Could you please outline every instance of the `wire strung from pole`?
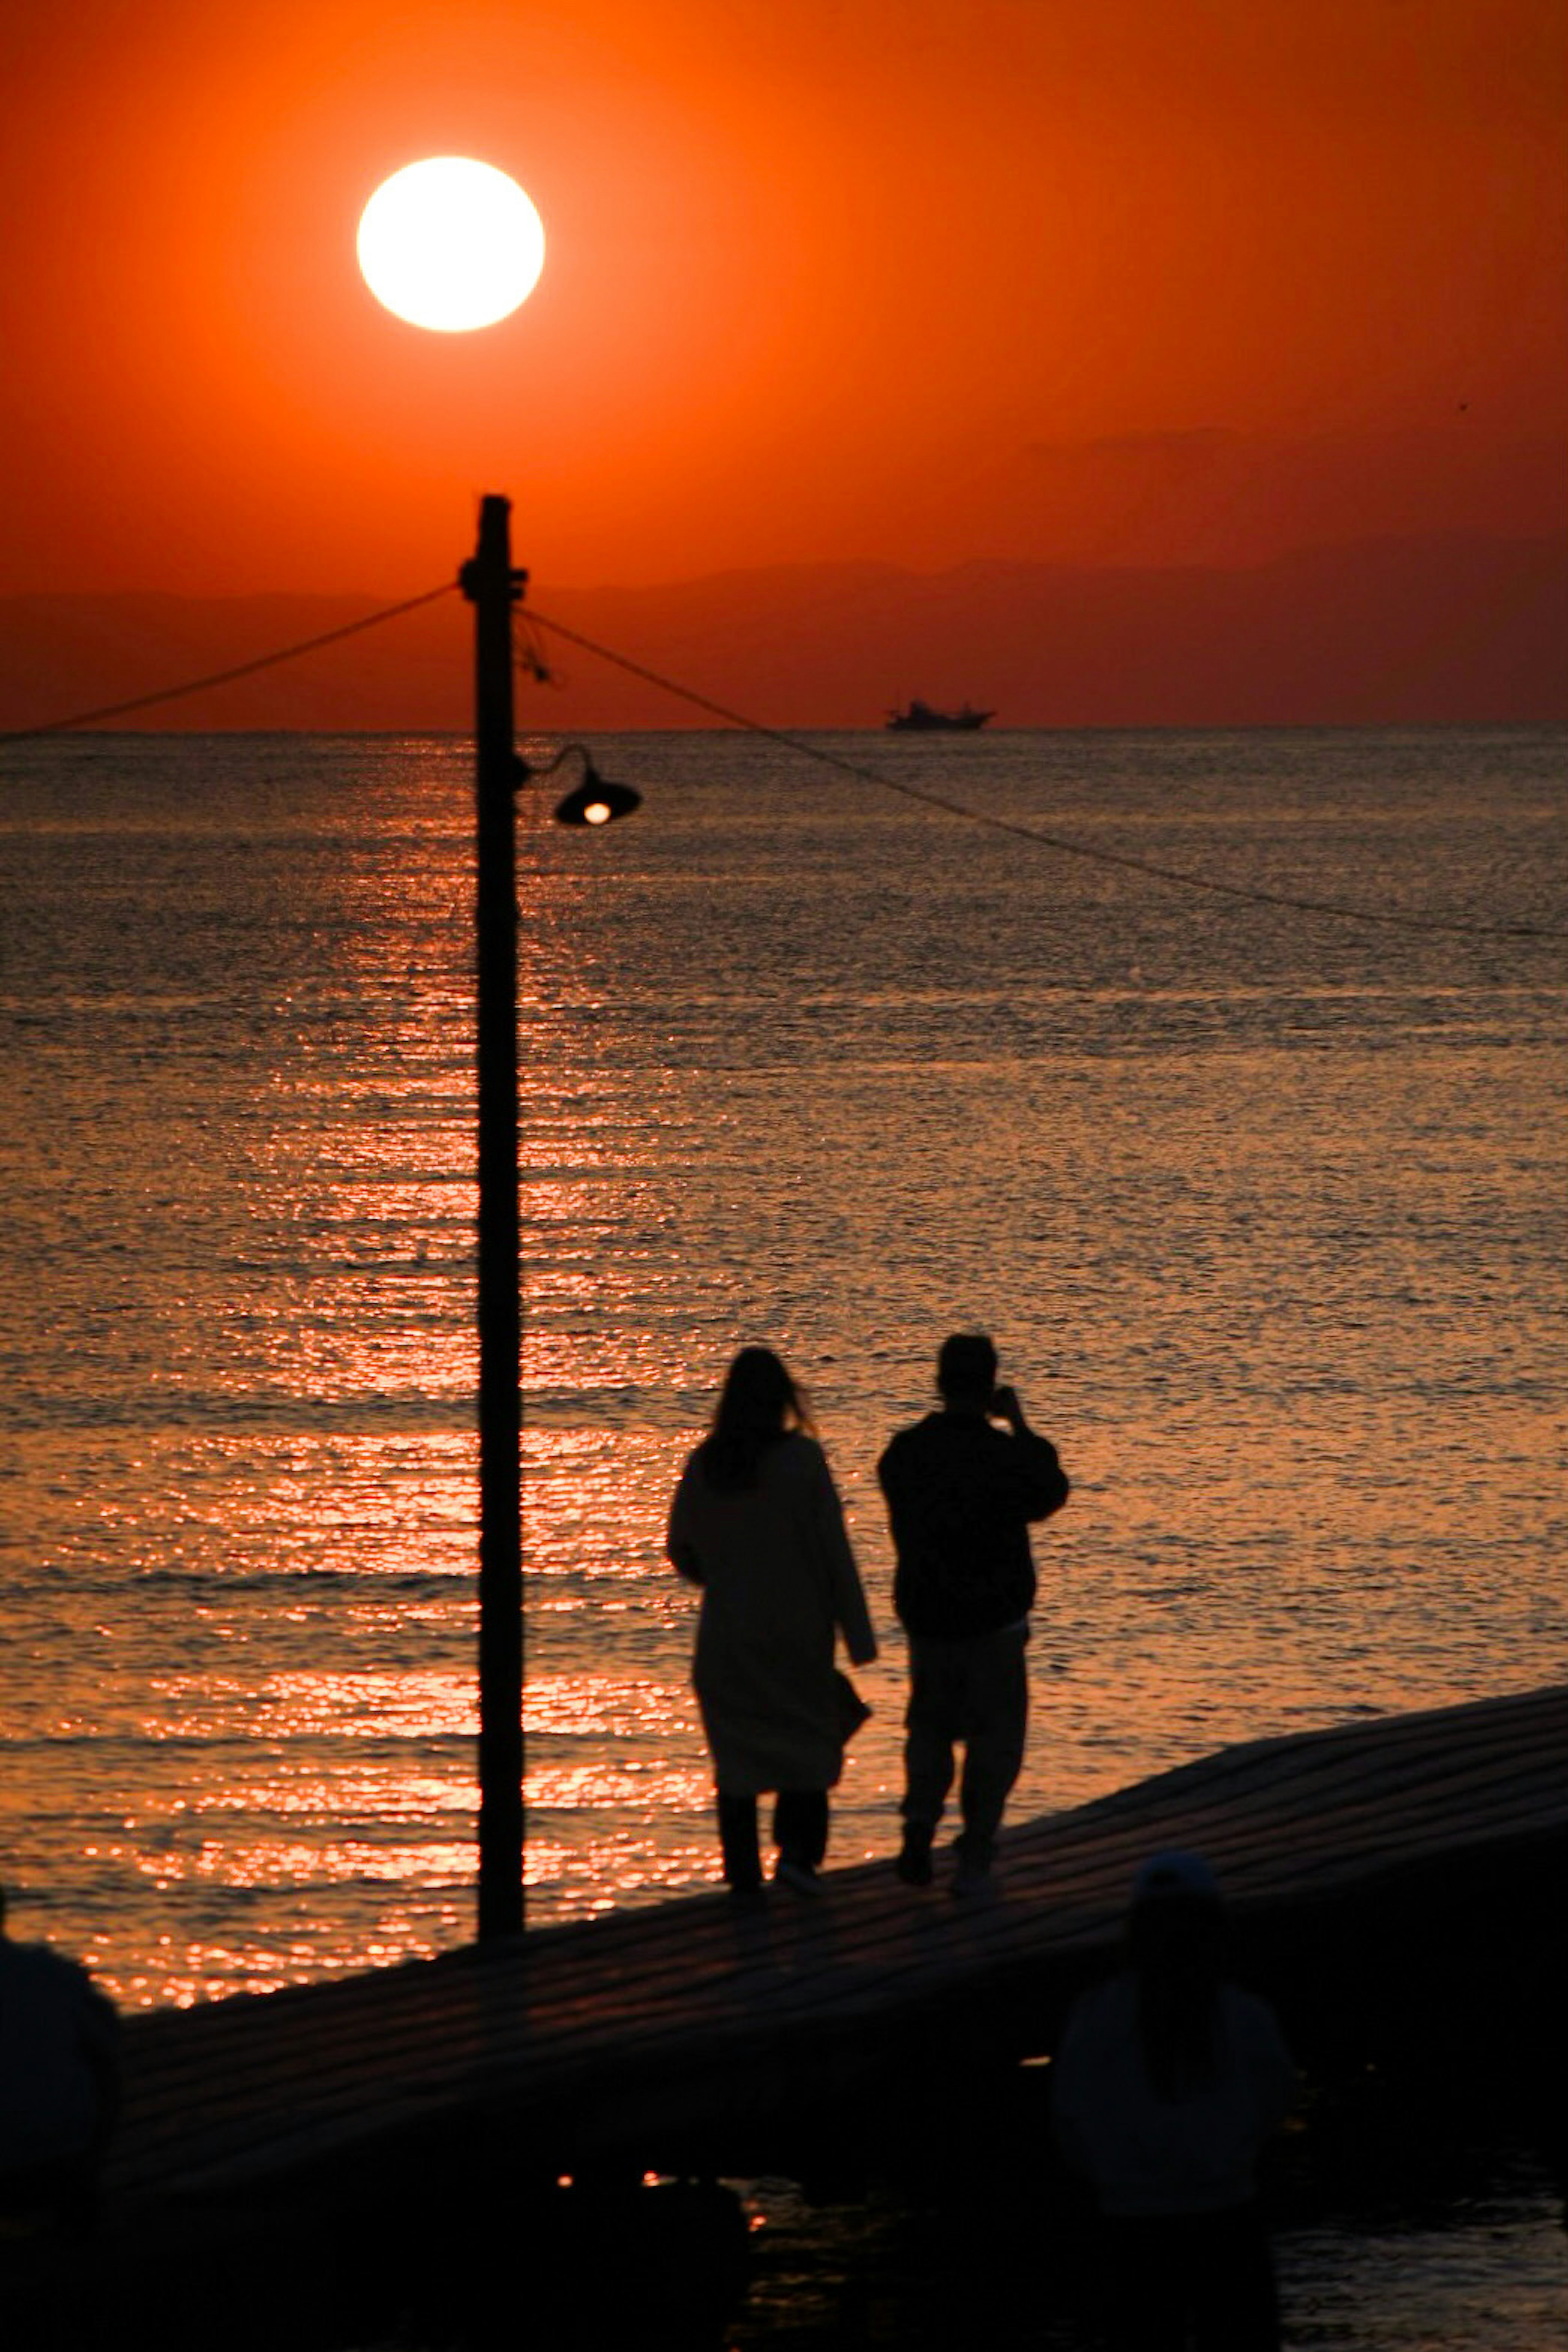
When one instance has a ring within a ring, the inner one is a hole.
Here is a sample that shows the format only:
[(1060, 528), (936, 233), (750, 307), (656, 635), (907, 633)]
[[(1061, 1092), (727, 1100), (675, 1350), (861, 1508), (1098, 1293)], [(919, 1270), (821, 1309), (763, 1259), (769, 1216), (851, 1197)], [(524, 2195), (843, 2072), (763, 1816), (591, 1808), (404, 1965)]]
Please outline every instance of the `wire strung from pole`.
[(224, 669), (110, 705), (106, 705), (26, 728), (0, 730), (0, 743), (35, 740), (99, 723), (247, 677), (370, 629), (439, 600), (456, 590), (455, 581), (321, 633)]
[(1085, 861), (1131, 871), (1173, 885), (1298, 912), (1408, 929), (1545, 943), (1568, 940), (1568, 931), (1527, 923), (1501, 924), (1366, 908), (1261, 888), (1175, 868), (1128, 853), (1093, 845), (972, 806), (873, 769), (795, 734), (772, 727), (606, 646), (530, 606), (530, 622), (731, 725), (784, 745), (808, 759), (879, 788), (969, 822)]

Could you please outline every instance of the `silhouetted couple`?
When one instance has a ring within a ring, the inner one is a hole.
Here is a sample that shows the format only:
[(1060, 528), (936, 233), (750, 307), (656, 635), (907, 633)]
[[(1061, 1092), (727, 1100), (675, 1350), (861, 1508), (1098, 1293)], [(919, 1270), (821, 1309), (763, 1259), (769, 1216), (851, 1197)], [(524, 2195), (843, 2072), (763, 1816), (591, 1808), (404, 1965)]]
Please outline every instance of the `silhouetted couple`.
[[(772, 1350), (748, 1347), (731, 1364), (709, 1433), (687, 1461), (671, 1507), (667, 1550), (677, 1570), (703, 1591), (692, 1676), (714, 1765), (724, 1876), (734, 1894), (754, 1897), (762, 1886), (757, 1799), (773, 1792), (777, 1879), (800, 1892), (813, 1891), (827, 1843), (830, 1790), (839, 1780), (854, 1702), (834, 1664), (837, 1633), (852, 1664), (868, 1664), (878, 1649), (837, 1490), (801, 1391)], [(1052, 1444), (1029, 1429), (1014, 1390), (996, 1386), (997, 1357), (989, 1338), (963, 1333), (943, 1342), (936, 1370), (941, 1408), (894, 1437), (878, 1464), (898, 1557), (893, 1601), (910, 1643), (900, 1877), (912, 1885), (932, 1881), (932, 1845), (963, 1746), (955, 1893), (986, 1890), (1003, 1809), (1021, 1767), (1027, 1723), (1026, 1639), (1036, 1585), (1027, 1527), (1061, 1508), (1069, 1489)]]

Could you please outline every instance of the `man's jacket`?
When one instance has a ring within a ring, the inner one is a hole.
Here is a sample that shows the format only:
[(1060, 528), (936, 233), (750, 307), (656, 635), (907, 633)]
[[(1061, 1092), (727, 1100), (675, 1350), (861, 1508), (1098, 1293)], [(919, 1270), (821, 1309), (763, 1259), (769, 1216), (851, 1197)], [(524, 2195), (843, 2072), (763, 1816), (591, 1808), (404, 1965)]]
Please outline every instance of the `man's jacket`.
[(892, 1437), (878, 1465), (897, 1553), (893, 1603), (904, 1629), (918, 1636), (954, 1639), (992, 1632), (1024, 1621), (1036, 1597), (1036, 1577), (1026, 1528), (1059, 1510), (1070, 1491), (1053, 1444), (1033, 1433), (1007, 1433), (979, 1415), (941, 1410)]

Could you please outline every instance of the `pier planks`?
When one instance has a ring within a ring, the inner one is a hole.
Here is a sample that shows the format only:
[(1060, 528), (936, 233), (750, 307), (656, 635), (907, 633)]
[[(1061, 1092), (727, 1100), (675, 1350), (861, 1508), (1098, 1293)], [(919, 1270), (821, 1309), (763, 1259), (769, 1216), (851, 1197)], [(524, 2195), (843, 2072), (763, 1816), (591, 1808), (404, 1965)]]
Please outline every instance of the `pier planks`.
[(831, 1873), (817, 1901), (776, 1893), (762, 1914), (735, 1913), (722, 1894), (700, 1895), (358, 1977), (129, 2021), (125, 2112), (106, 2182), (111, 2210), (124, 2216), (195, 2199), (268, 2194), (352, 2163), (363, 2168), (487, 2137), (545, 2178), (595, 2162), (733, 2169), (813, 2103), (869, 2091), (920, 2052), (979, 2048), (1002, 2058), (1047, 2049), (1066, 2000), (1111, 1948), (1131, 1873), (1148, 1853), (1173, 1843), (1203, 1852), (1219, 1874), (1250, 1958), (1321, 2000), (1394, 1999), (1424, 1951), (1461, 1931), (1479, 1903), (1521, 1906), (1515, 1918), (1486, 1914), (1489, 1933), (1530, 1943), (1536, 1896), (1568, 1859), (1568, 1685), (1461, 1706), (1364, 1721), (1226, 1749), (1078, 1810), (1008, 1832), (1000, 1900), (978, 1909), (899, 1885), (886, 1861)]

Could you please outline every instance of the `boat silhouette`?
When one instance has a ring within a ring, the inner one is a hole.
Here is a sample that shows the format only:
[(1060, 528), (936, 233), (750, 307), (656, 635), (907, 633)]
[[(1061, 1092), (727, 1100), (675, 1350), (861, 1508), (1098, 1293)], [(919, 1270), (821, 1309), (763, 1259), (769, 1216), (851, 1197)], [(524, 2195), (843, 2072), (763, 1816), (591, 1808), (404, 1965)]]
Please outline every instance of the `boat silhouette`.
[(886, 724), (893, 731), (973, 731), (984, 726), (994, 714), (992, 710), (976, 709), (966, 701), (957, 711), (943, 710), (918, 699), (911, 699), (904, 708), (888, 711)]

